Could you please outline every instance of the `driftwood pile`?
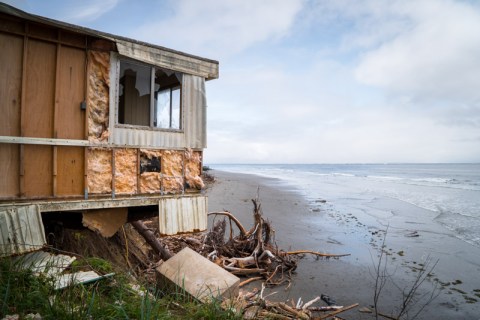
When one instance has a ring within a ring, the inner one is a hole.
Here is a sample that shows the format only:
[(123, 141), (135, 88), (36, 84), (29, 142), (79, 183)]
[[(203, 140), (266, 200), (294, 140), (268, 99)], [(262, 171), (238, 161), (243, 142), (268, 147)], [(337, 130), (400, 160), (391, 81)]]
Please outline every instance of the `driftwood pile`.
[[(321, 299), (318, 297), (305, 303), (299, 299), (296, 303), (292, 301), (287, 303), (268, 301), (263, 293), (266, 287), (282, 285), (287, 285), (286, 290), (290, 286), (292, 274), (296, 268), (299, 256), (310, 254), (322, 258), (336, 258), (349, 255), (339, 255), (322, 253), (308, 250), (286, 251), (278, 248), (274, 241), (275, 232), (269, 222), (263, 218), (261, 205), (257, 199), (252, 199), (254, 224), (248, 231), (234, 215), (227, 211), (209, 213), (210, 216), (221, 216), (226, 217), (216, 222), (213, 227), (208, 233), (172, 236), (160, 239), (170, 252), (175, 253), (187, 246), (237, 276), (246, 277), (244, 281), (240, 283), (241, 287), (248, 283), (258, 280), (262, 280), (262, 290), (255, 289), (249, 292), (241, 292), (238, 298), (223, 302), (224, 308), (233, 308), (238, 311), (242, 310), (244, 319), (322, 319), (333, 318), (337, 314), (351, 309), (358, 306), (358, 304), (345, 307), (341, 306), (312, 306)], [(323, 312), (321, 316), (314, 316), (319, 312)]]
[[(218, 220), (208, 233), (199, 235), (175, 236), (162, 239), (163, 243), (173, 252), (177, 252), (187, 246), (214, 262), (235, 275), (248, 277), (240, 286), (256, 280), (263, 280), (264, 286), (274, 286), (286, 284), (287, 288), (291, 283), (291, 275), (296, 268), (299, 255), (310, 254), (324, 258), (337, 258), (347, 255), (335, 255), (306, 250), (292, 251), (285, 251), (278, 248), (274, 241), (274, 231), (269, 222), (264, 219), (262, 215), (261, 205), (257, 199), (252, 199), (254, 208), (253, 213), (254, 223), (250, 230), (246, 229), (234, 215), (227, 211), (209, 213), (209, 215), (228, 217), (229, 234), (227, 238), (227, 219)], [(235, 235), (233, 224), (240, 234)]]
[(236, 311), (241, 310), (243, 313), (243, 319), (283, 319), (285, 320), (294, 319), (315, 320), (336, 318), (336, 315), (354, 308), (358, 306), (358, 303), (346, 307), (340, 306), (312, 306), (321, 298), (317, 297), (309, 301), (305, 302), (300, 299), (296, 302), (292, 300), (288, 302), (272, 302), (267, 300), (263, 295), (264, 285), (261, 291), (255, 289), (249, 292), (241, 292), (238, 298), (234, 300), (228, 300), (223, 302), (223, 307), (226, 309), (230, 308)]

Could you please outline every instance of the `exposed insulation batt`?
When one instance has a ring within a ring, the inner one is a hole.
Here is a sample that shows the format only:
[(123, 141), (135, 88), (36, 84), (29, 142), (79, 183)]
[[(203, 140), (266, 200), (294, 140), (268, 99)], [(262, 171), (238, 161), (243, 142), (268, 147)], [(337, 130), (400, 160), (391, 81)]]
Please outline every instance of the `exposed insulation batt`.
[(88, 151), (87, 167), (88, 193), (112, 193), (112, 153), (111, 149), (89, 148)]
[(201, 167), (202, 163), (201, 152), (195, 151), (190, 150), (192, 149), (187, 149), (185, 153), (185, 180), (189, 188), (199, 189), (203, 189), (205, 186), (203, 181), (201, 177)]
[(137, 192), (137, 149), (115, 149), (115, 194), (133, 194)]
[(87, 99), (88, 109), (88, 140), (91, 142), (106, 142), (109, 134), (108, 130), (109, 108), (109, 91), (110, 81), (109, 76), (110, 56), (109, 52), (89, 51), (88, 58), (88, 95)]
[(178, 193), (182, 193), (183, 189), (183, 177), (168, 177), (164, 176), (162, 180), (163, 187), (163, 191), (166, 193), (176, 194)]
[(183, 177), (183, 152), (170, 150), (164, 150), (162, 153), (162, 173), (167, 176), (172, 177)]
[(161, 189), (161, 173), (155, 172), (145, 172), (140, 175), (140, 182), (139, 180), (140, 188), (140, 193), (160, 193)]
[(181, 193), (183, 190), (183, 152), (179, 151), (168, 150), (164, 150), (162, 154), (162, 166), (163, 180), (162, 178), (163, 191), (166, 193)]
[[(140, 176), (140, 182), (139, 180), (140, 188), (140, 193), (161, 193), (161, 172), (143, 172)], [(162, 157), (162, 151), (144, 149), (140, 149), (140, 156), (141, 158), (145, 157), (152, 160), (153, 157), (160, 158)]]

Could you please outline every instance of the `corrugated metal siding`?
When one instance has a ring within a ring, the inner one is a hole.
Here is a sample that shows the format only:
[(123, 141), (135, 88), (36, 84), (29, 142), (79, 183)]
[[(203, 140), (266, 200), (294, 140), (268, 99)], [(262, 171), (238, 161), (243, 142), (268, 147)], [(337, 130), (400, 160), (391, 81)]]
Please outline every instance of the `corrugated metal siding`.
[(189, 75), (184, 75), (184, 84), (185, 88), (188, 88), (183, 95), (184, 106), (187, 106), (185, 113), (185, 135), (186, 143), (189, 148), (206, 148), (206, 111), (207, 105), (205, 87), (205, 80), (200, 77)]
[(163, 235), (172, 235), (180, 233), (199, 231), (207, 230), (207, 217), (208, 205), (206, 196), (195, 196), (193, 197), (171, 198), (160, 199), (159, 204), (159, 232)]
[(46, 244), (46, 240), (40, 212), (37, 205), (30, 205), (21, 207), (5, 208), (0, 210), (0, 256), (3, 256), (22, 253), (37, 250), (41, 248)]
[[(181, 132), (152, 130), (143, 130), (135, 128), (124, 128), (111, 126), (111, 143), (121, 145), (158, 148), (165, 149), (171, 148), (181, 149), (186, 148), (201, 149), (206, 147), (206, 108), (205, 85), (205, 80), (200, 77), (185, 74), (183, 78), (182, 103), (183, 113), (183, 127)], [(110, 122), (114, 123), (115, 119), (113, 115), (117, 113), (116, 112), (111, 114)]]

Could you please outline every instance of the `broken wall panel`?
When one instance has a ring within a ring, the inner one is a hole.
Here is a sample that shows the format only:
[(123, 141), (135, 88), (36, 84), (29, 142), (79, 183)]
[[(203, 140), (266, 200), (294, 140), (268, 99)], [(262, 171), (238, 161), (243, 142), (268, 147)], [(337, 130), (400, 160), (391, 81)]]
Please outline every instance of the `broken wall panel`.
[(15, 254), (23, 253), (40, 249), (46, 244), (45, 234), (40, 211), (37, 205), (31, 205), (29, 206), (23, 206), (8, 208), (4, 208), (0, 209), (0, 257)]
[(189, 148), (185, 153), (185, 181), (187, 189), (196, 189), (200, 190), (205, 187), (204, 183), (201, 177), (202, 157), (201, 152), (197, 151), (193, 151)]
[(108, 238), (114, 235), (127, 221), (128, 212), (128, 208), (115, 208), (111, 209), (107, 209), (91, 210), (83, 213), (82, 220), (82, 224), (92, 230), (97, 232), (103, 236)]
[(88, 192), (93, 194), (110, 193), (112, 192), (112, 150), (103, 148), (89, 148), (88, 151), (87, 170), (88, 180)]
[(115, 149), (115, 194), (135, 194), (137, 191), (137, 149)]
[(109, 124), (109, 94), (110, 80), (109, 76), (110, 68), (110, 56), (109, 52), (105, 52), (89, 51), (88, 58), (88, 95), (87, 99), (88, 111), (88, 140), (91, 142), (107, 142), (109, 134), (108, 128)]

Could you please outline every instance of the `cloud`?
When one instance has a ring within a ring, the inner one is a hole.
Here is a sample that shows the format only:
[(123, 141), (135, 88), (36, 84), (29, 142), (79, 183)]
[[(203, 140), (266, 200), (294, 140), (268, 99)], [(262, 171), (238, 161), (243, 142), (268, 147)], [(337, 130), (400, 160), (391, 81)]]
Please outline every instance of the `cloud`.
[(40, 1), (26, 0), (21, 3), (26, 3), (23, 8), (27, 11), (51, 18), (71, 23), (77, 24), (88, 25), (97, 19), (103, 16), (107, 13), (115, 9), (122, 0), (107, 0), (101, 1), (91, 0), (75, 1), (53, 0), (38, 2)]
[[(229, 0), (220, 1), (212, 0), (200, 1), (194, 0), (170, 1), (173, 14), (162, 19), (153, 19), (135, 30), (134, 34), (146, 41), (156, 43), (160, 41), (162, 45), (198, 54), (220, 58), (243, 50), (256, 43), (280, 38), (287, 34), (294, 21), (296, 15), (302, 7), (303, 0), (278, 1), (274, 0), (266, 0), (262, 1), (248, 0), (239, 1)], [(162, 10), (166, 10), (164, 5)]]
[[(456, 101), (471, 102), (480, 101), (480, 62), (478, 58), (480, 54), (480, 11), (477, 7), (464, 2), (440, 0), (407, 1), (395, 6), (403, 20), (408, 19), (407, 28), (400, 30), (378, 46), (367, 51), (360, 59), (358, 66), (355, 71), (356, 77), (362, 83), (383, 88), (392, 93), (408, 95), (414, 98), (423, 99), (447, 99)], [(378, 26), (379, 30), (383, 28), (382, 24)]]

